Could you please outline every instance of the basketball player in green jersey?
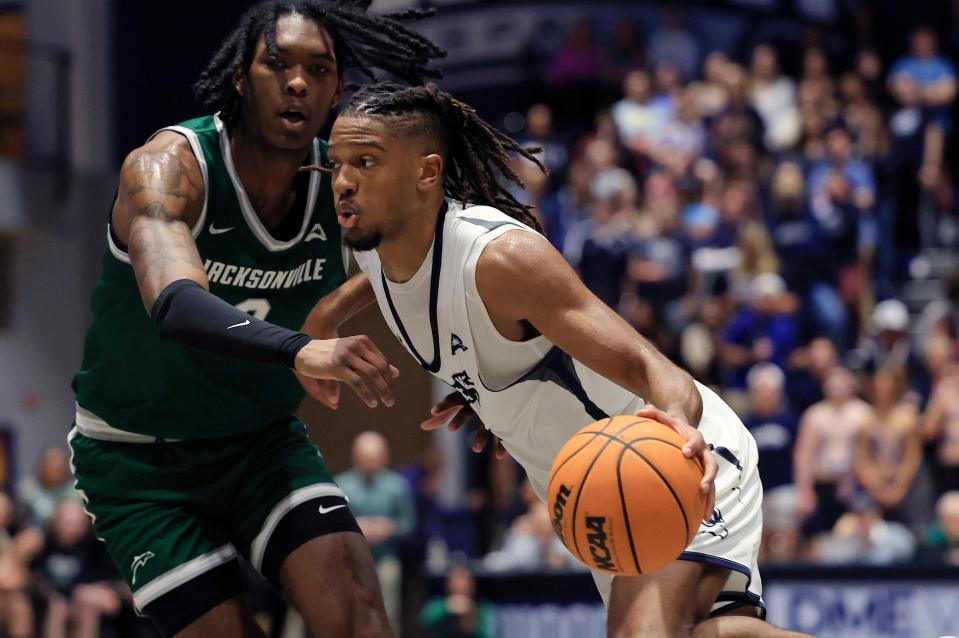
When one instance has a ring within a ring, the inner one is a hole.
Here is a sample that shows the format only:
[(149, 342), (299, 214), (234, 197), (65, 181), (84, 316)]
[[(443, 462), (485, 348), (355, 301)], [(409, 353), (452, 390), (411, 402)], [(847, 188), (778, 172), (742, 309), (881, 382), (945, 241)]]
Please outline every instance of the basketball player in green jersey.
[[(317, 379), (344, 381), (370, 406), (392, 404), (391, 383), (397, 373), (368, 338), (326, 339), (336, 333), (315, 334), (314, 304), (345, 281), (345, 265), (328, 176), (299, 170), (302, 166), (326, 162), (325, 143), (315, 138), (344, 89), (343, 70), (353, 66), (371, 77), (375, 67), (415, 83), (435, 74), (427, 65), (444, 52), (393, 18), (365, 13), (371, 0), (334, 1), (269, 1), (251, 9), (213, 58), (196, 87), (198, 95), (218, 113), (164, 129), (126, 157), (108, 227), (109, 248), (92, 299), (94, 321), (87, 334), (81, 370), (74, 379), (78, 413), (70, 437), (78, 489), (85, 498), (96, 530), (131, 588), (137, 609), (155, 620), (165, 634), (180, 636), (262, 636), (239, 600), (239, 557), (243, 557), (295, 603), (315, 636), (391, 636), (368, 547), (343, 497), (294, 413), (304, 394), (291, 369), (322, 398)], [(410, 11), (401, 17), (418, 19), (428, 12)]]

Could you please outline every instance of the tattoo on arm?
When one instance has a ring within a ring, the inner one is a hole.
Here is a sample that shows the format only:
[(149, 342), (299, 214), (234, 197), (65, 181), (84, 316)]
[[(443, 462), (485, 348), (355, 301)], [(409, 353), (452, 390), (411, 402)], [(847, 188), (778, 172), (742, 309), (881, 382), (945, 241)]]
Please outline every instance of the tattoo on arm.
[(208, 288), (206, 276), (190, 227), (198, 215), (203, 201), (203, 183), (198, 183), (183, 159), (174, 152), (142, 153), (128, 162), (123, 171), (123, 202), (129, 231), (127, 241), (130, 258), (145, 306), (149, 312), (159, 293), (168, 285), (179, 279), (190, 279)]

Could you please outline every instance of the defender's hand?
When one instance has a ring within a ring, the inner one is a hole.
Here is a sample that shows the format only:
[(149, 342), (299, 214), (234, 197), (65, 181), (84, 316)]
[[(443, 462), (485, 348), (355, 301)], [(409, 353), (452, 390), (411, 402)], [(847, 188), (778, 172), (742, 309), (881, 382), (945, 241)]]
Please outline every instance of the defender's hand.
[(452, 392), (431, 408), (431, 417), (420, 424), (421, 428), (425, 430), (436, 430), (445, 424), (450, 432), (457, 431), (475, 417), (477, 426), (471, 445), (472, 450), (477, 453), (481, 453), (489, 443), (491, 438), (494, 442), (496, 458), (503, 459), (506, 455), (506, 451), (499, 438), (494, 435), (487, 429), (463, 396), (457, 392)]
[(699, 457), (705, 473), (700, 484), (700, 490), (706, 500), (703, 519), (707, 520), (712, 516), (715, 500), (715, 478), (718, 471), (718, 465), (711, 452), (711, 448), (706, 443), (700, 431), (690, 425), (682, 418), (659, 409), (648, 403), (644, 408), (638, 411), (636, 415), (657, 421), (671, 427), (686, 439), (686, 443), (682, 451), (687, 458)]
[(298, 352), (295, 362), (295, 371), (309, 378), (341, 381), (350, 386), (369, 407), (376, 407), (379, 401), (390, 407), (395, 402), (392, 390), (393, 380), (399, 375), (399, 371), (391, 365), (368, 336), (356, 336), (343, 338), (311, 341)]

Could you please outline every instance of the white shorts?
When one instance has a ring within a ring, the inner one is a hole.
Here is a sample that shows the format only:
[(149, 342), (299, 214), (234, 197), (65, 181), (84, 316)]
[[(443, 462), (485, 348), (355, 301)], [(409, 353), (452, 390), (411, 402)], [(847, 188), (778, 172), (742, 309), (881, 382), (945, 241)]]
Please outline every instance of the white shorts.
[[(697, 383), (703, 398), (703, 414), (699, 427), (707, 443), (714, 446), (713, 453), (719, 465), (716, 481), (716, 502), (713, 519), (703, 523), (687, 550), (680, 555), (680, 560), (701, 562), (728, 568), (730, 573), (725, 585), (711, 608), (714, 615), (737, 607), (752, 606), (765, 610), (762, 594), (762, 584), (757, 564), (762, 532), (762, 487), (757, 468), (758, 453), (754, 439), (731, 408), (716, 394), (704, 386)], [(613, 575), (593, 570), (593, 576), (604, 603), (608, 606)]]

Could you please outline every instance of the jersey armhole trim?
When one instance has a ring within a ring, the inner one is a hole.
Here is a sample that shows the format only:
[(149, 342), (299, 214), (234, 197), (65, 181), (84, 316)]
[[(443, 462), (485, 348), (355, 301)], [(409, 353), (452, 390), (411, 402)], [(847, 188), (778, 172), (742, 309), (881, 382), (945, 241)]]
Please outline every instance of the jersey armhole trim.
[[(204, 200), (200, 215), (196, 222), (191, 229), (194, 239), (198, 238), (205, 224), (208, 208), (209, 190), (208, 166), (197, 135), (193, 130), (180, 126), (171, 126), (160, 129), (148, 138), (147, 142), (153, 139), (161, 132), (168, 131), (177, 133), (185, 137), (189, 143), (200, 169), (204, 185)], [(116, 242), (111, 231), (112, 219), (107, 225), (107, 238), (109, 250), (115, 258), (124, 263), (130, 264), (129, 254), (121, 249)]]

